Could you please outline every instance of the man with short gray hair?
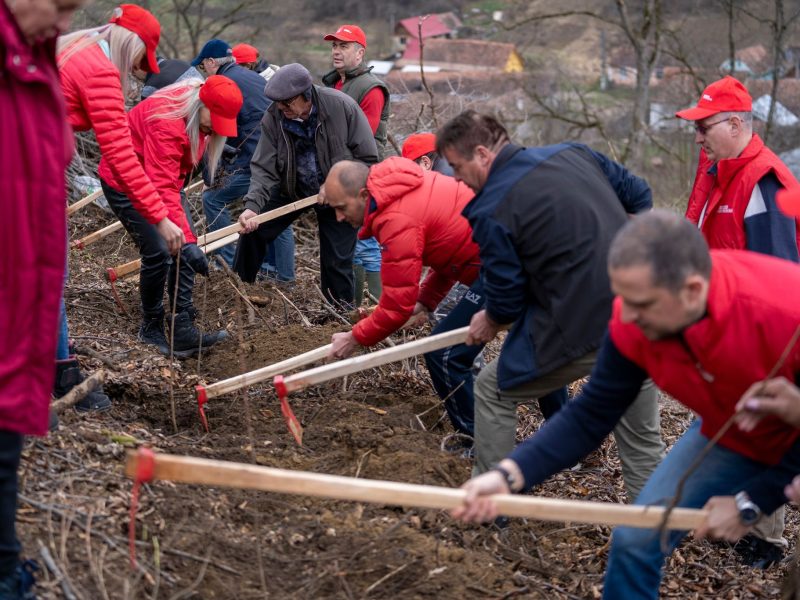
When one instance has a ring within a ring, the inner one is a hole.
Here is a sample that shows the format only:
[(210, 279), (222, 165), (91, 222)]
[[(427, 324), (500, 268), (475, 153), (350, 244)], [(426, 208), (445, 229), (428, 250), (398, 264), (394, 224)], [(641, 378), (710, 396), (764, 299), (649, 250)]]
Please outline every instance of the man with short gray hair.
[[(617, 234), (608, 252), (608, 271), (615, 297), (612, 315), (589, 380), (578, 395), (533, 436), (522, 443), (492, 470), (465, 483), (465, 503), (452, 513), (465, 521), (490, 521), (498, 513), (492, 494), (527, 491), (597, 448), (633, 402), (643, 381), (650, 376), (657, 386), (698, 415), (649, 478), (634, 504), (641, 506), (668, 504), (682, 508), (706, 508), (707, 514), (694, 537), (709, 536), (733, 542), (745, 535), (764, 516), (774, 512), (786, 502), (784, 488), (800, 470), (800, 430), (771, 416), (746, 431), (734, 421), (741, 397), (778, 364), (778, 375), (794, 380), (800, 371), (800, 355), (796, 347), (782, 359), (781, 355), (791, 343), (800, 320), (800, 266), (753, 252), (708, 249), (699, 231), (683, 218), (667, 211), (653, 211), (630, 220)], [(644, 528), (615, 527), (603, 589), (604, 599), (657, 600), (664, 562), (687, 532), (676, 530), (668, 531), (663, 548), (659, 532)]]

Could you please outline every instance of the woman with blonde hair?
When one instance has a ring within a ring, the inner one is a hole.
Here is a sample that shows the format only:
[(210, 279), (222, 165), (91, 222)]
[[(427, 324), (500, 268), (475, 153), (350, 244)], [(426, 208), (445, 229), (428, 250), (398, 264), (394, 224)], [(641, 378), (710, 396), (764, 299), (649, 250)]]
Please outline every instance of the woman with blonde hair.
[[(196, 243), (182, 192), (183, 182), (204, 156), (210, 173), (214, 173), (227, 138), (237, 135), (236, 119), (243, 102), (240, 90), (233, 81), (223, 76), (214, 75), (205, 80), (189, 79), (164, 88), (143, 101), (129, 112), (128, 117), (132, 146), (137, 162), (158, 191), (153, 204), (137, 205), (125, 190), (123, 176), (114, 170), (111, 161), (104, 156), (98, 170), (104, 194), (110, 206), (136, 243), (141, 255), (140, 288), (143, 321), (138, 336), (144, 342), (154, 345), (165, 355), (169, 353), (164, 328), (164, 293), (166, 284), (171, 302), (175, 302), (172, 333), (175, 357), (185, 358), (227, 337), (226, 331), (200, 335), (194, 325), (195, 312), (192, 295), (195, 273), (208, 275), (208, 262)], [(155, 224), (166, 218), (179, 226), (186, 241), (176, 259)]]
[[(138, 208), (160, 204), (156, 189), (144, 172), (133, 150), (126, 114), (126, 101), (132, 90), (132, 75), (144, 71), (159, 72), (155, 52), (160, 36), (160, 23), (150, 12), (136, 5), (123, 4), (114, 10), (109, 23), (95, 28), (82, 30), (60, 36), (56, 48), (58, 69), (67, 109), (68, 120), (74, 131), (94, 130), (101, 154), (113, 171), (119, 175), (121, 188)], [(56, 379), (54, 394), (56, 398), (63, 396), (84, 379), (76, 358), (70, 355), (65, 307), (62, 298), (59, 334), (56, 356)], [(174, 255), (185, 240), (181, 229), (164, 215), (148, 214)], [(77, 411), (102, 411), (111, 407), (110, 399), (100, 388), (90, 393), (75, 406)]]

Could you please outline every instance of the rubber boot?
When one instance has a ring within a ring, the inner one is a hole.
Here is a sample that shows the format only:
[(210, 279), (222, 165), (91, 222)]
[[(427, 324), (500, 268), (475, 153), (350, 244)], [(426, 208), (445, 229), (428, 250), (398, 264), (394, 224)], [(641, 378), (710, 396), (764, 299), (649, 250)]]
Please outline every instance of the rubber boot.
[[(84, 381), (85, 378), (81, 372), (79, 364), (75, 357), (71, 356), (70, 358), (56, 361), (56, 380), (53, 394), (56, 399), (63, 397), (77, 385)], [(111, 401), (101, 386), (88, 394), (74, 406), (75, 410), (79, 412), (102, 412), (111, 408)]]
[(160, 353), (165, 356), (169, 356), (169, 347), (168, 342), (165, 336), (164, 327), (164, 320), (163, 315), (154, 318), (144, 319), (140, 328), (138, 335), (139, 340), (147, 344), (155, 346)]
[(173, 355), (178, 358), (188, 358), (196, 355), (199, 352), (201, 345), (204, 350), (229, 337), (227, 331), (223, 330), (215, 332), (201, 334), (194, 325), (194, 319), (192, 314), (188, 311), (184, 311), (176, 314), (174, 318), (173, 345)]
[(364, 289), (366, 274), (364, 267), (361, 265), (353, 265), (355, 288), (355, 308), (361, 306), (364, 296)]
[(381, 279), (380, 272), (372, 272), (366, 271), (366, 279), (369, 292), (376, 300), (379, 300), (382, 292), (382, 284)]

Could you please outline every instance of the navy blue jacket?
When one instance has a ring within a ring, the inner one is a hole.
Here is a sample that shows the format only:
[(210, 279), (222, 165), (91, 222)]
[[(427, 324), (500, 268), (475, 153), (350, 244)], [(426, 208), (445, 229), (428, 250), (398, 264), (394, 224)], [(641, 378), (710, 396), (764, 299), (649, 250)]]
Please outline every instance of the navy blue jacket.
[(494, 160), (484, 187), (462, 212), (473, 228), (473, 240), (479, 245), (488, 316), (499, 324), (514, 324), (506, 339), (498, 363), (498, 385), (504, 390), (529, 382), (598, 348), (610, 317), (612, 297), (606, 264), (608, 249), (614, 236), (627, 220), (626, 213), (637, 213), (652, 208), (651, 191), (646, 182), (630, 173), (623, 167), (584, 145), (565, 143), (557, 145), (525, 149), (511, 144), (505, 146)]
[(256, 72), (242, 67), (234, 63), (229, 63), (220, 67), (217, 74), (227, 77), (235, 82), (241, 91), (243, 98), (243, 105), (237, 117), (237, 130), (238, 134), (236, 138), (228, 138), (226, 144), (235, 150), (234, 154), (226, 153), (221, 166), (228, 173), (236, 172), (250, 175), (250, 162), (261, 135), (260, 122), (267, 108), (271, 105), (271, 101), (264, 95), (265, 80)]

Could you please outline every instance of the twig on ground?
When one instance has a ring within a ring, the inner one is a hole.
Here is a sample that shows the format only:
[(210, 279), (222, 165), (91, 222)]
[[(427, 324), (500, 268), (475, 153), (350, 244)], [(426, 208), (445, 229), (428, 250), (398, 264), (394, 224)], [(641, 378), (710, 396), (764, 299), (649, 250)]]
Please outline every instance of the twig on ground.
[(37, 540), (39, 547), (39, 553), (45, 565), (56, 578), (62, 589), (64, 596), (67, 600), (78, 600), (78, 599), (66, 577), (56, 563), (49, 550), (45, 544), (41, 540)]
[(85, 379), (83, 382), (77, 385), (69, 392), (62, 397), (52, 403), (50, 408), (55, 414), (60, 414), (66, 409), (75, 405), (93, 391), (102, 385), (106, 377), (106, 371), (101, 369)]
[(351, 326), (350, 322), (349, 322), (345, 316), (337, 312), (326, 297), (318, 285), (314, 285), (314, 287), (320, 297), (323, 301), (323, 306), (333, 317), (342, 322), (347, 326)]
[(102, 353), (98, 352), (91, 348), (86, 346), (76, 344), (74, 347), (75, 353), (89, 357), (100, 361), (108, 368), (115, 371), (118, 369), (118, 365), (109, 357)]
[(280, 290), (277, 286), (273, 285), (272, 288), (281, 298), (293, 308), (295, 309), (301, 318), (302, 322), (305, 327), (310, 327), (313, 325), (311, 323), (294, 303), (285, 296)]

